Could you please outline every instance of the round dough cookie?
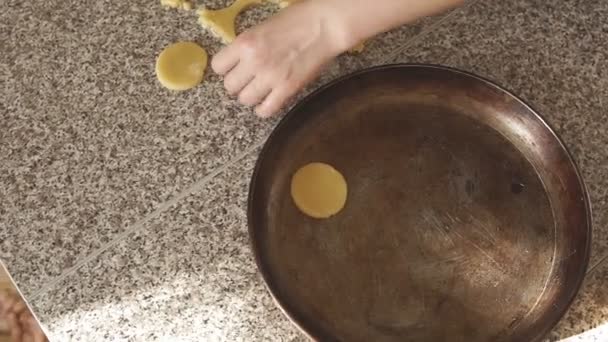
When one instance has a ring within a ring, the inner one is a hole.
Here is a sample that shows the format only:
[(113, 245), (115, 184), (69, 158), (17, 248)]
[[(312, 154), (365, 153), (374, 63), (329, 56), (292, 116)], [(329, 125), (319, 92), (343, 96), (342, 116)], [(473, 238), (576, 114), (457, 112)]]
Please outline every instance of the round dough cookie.
[(159, 55), (156, 62), (156, 72), (159, 82), (165, 87), (171, 90), (186, 90), (194, 87), (202, 81), (207, 64), (208, 57), (206, 51), (194, 42), (179, 42), (168, 46)]
[(291, 182), (291, 194), (295, 204), (302, 212), (314, 218), (328, 218), (338, 213), (345, 206), (347, 195), (347, 185), (345, 180), (341, 173), (328, 164), (314, 162), (306, 165), (299, 169), (293, 176)]

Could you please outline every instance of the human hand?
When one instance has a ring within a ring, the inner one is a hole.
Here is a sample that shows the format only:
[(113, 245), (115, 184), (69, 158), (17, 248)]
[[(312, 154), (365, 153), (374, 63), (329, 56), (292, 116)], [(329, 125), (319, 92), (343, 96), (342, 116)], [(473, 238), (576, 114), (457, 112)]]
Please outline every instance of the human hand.
[(211, 65), (215, 72), (224, 76), (224, 85), (229, 94), (238, 96), (239, 103), (250, 106), (256, 106), (255, 111), (260, 117), (268, 117), (278, 112), (289, 99), (316, 77), (324, 66), (339, 54), (349, 48), (344, 41), (335, 19), (336, 12), (331, 10), (320, 1), (310, 1), (304, 0), (291, 5), (263, 23), (239, 35), (235, 41), (214, 56)]
[(8, 326), (9, 331), (12, 342), (46, 342), (47, 340), (44, 333), (24, 302), (16, 295), (0, 292), (0, 320), (6, 321)]

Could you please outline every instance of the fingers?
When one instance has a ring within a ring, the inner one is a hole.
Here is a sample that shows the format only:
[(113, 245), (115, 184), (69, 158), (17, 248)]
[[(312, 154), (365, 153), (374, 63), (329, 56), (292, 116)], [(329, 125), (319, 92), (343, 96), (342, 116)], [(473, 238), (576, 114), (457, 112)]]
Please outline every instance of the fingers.
[(7, 294), (0, 294), (0, 314), (4, 314), (5, 315), (11, 312), (18, 311), (15, 309), (19, 309), (19, 305), (18, 307), (19, 302), (14, 296)]
[(30, 323), (31, 331), (33, 338), (33, 342), (45, 342), (47, 341), (46, 336), (44, 332), (34, 317), (30, 317)]
[(276, 114), (285, 106), (287, 102), (291, 99), (307, 84), (318, 75), (323, 65), (316, 66), (312, 65), (306, 66), (302, 64), (302, 68), (297, 70), (290, 75), (293, 77), (281, 78), (284, 82), (278, 82), (278, 84), (264, 100), (264, 101), (255, 108), (256, 114), (262, 118), (266, 118)]
[(20, 314), (24, 312), (27, 308), (24, 302), (20, 300), (17, 300), (15, 304), (13, 305), (12, 310), (14, 312), (17, 314)]
[(212, 67), (215, 72), (224, 76), (224, 86), (228, 93), (233, 96), (238, 95), (238, 101), (242, 104), (248, 106), (258, 105), (263, 114), (258, 115), (267, 117), (276, 112), (286, 100), (284, 96), (290, 96), (298, 90), (287, 86), (282, 83), (288, 83), (284, 77), (272, 77), (282, 74), (275, 70), (281, 66), (275, 64), (267, 65), (268, 61), (262, 57), (253, 35), (242, 34), (237, 40), (219, 52), (212, 60)]
[(299, 29), (293, 29), (293, 24), (287, 20), (283, 23), (263, 25), (243, 33), (231, 44), (219, 52), (212, 60), (212, 68), (219, 74), (224, 76), (224, 85), (228, 93), (234, 96), (238, 94), (239, 103), (249, 106), (256, 106), (256, 113), (261, 117), (268, 117), (277, 113), (297, 92), (318, 75), (319, 69), (333, 56), (327, 52), (327, 47), (320, 41), (308, 41), (309, 33), (304, 33)]
[(226, 75), (230, 71), (238, 64), (239, 60), (239, 53), (238, 49), (233, 45), (235, 44), (231, 44), (221, 50), (212, 58), (211, 65), (212, 69), (219, 75)]
[(270, 94), (264, 99), (265, 100), (254, 109), (257, 115), (263, 118), (267, 118), (277, 113), (284, 105), (287, 101), (295, 95), (299, 88), (296, 83), (287, 83), (272, 90)]
[(0, 293), (0, 317), (3, 317), (6, 311), (9, 311), (7, 310), (8, 302), (8, 297), (5, 293), (1, 292)]
[(38, 323), (32, 315), (25, 303), (16, 296), (3, 293), (0, 293), (0, 315), (7, 323), (12, 341), (21, 342), (45, 342), (46, 338)]
[(225, 86), (228, 92), (232, 95), (238, 94), (238, 101), (242, 104), (248, 106), (253, 106), (257, 105), (255, 111), (258, 116), (265, 118), (269, 117), (277, 113), (286, 103), (291, 98), (300, 90), (303, 82), (288, 81), (278, 82), (272, 82), (271, 80), (263, 79), (263, 75), (254, 76), (245, 86), (241, 86), (246, 78), (241, 75), (231, 75), (236, 71), (232, 71), (225, 77)]
[(256, 77), (244, 88), (240, 92), (238, 97), (238, 101), (242, 104), (248, 106), (253, 106), (258, 104), (264, 100), (268, 96), (271, 91), (270, 85), (266, 82), (262, 81), (260, 77)]
[(30, 331), (23, 330), (22, 338), (21, 342), (34, 342), (34, 337)]
[(247, 84), (251, 82), (254, 77), (254, 75), (247, 67), (244, 63), (238, 63), (224, 78), (224, 86), (230, 95), (235, 95), (241, 92), (241, 91)]
[(34, 317), (29, 313), (22, 321), (22, 326), (28, 331), (29, 341), (34, 342), (45, 342), (46, 337), (40, 326)]
[(13, 313), (9, 313), (6, 317), (6, 321), (9, 328), (11, 339), (12, 341), (16, 341), (21, 342), (22, 338), (22, 331), (21, 326), (18, 320), (17, 315)]

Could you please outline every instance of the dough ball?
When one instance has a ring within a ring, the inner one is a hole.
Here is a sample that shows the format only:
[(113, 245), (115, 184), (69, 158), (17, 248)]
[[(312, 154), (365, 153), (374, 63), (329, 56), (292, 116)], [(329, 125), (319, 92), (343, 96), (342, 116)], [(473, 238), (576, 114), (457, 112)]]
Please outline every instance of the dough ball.
[(323, 163), (310, 163), (301, 168), (293, 175), (291, 183), (291, 195), (296, 206), (304, 213), (314, 218), (328, 218), (338, 213), (345, 206), (347, 195), (347, 185), (344, 176), (331, 166)]
[(171, 90), (186, 90), (194, 87), (202, 81), (207, 64), (208, 56), (205, 50), (194, 42), (179, 42), (166, 47), (159, 55), (156, 62), (156, 72), (159, 82), (165, 87)]

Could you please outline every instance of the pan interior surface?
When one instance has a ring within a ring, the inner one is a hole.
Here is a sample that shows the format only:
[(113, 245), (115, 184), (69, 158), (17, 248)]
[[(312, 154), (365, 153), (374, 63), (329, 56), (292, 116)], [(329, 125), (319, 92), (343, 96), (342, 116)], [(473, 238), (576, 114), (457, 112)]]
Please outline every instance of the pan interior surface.
[[(319, 340), (354, 341), (500, 341), (533, 340), (549, 328), (568, 305), (567, 297), (577, 290), (580, 275), (567, 263), (576, 261), (584, 270), (587, 236), (578, 237), (576, 223), (562, 216), (575, 213), (581, 224), (586, 224), (584, 191), (576, 181), (566, 182), (547, 166), (567, 159), (556, 139), (553, 147), (536, 147), (546, 136), (536, 134), (540, 126), (531, 124), (522, 106), (521, 112), (508, 105), (518, 103), (489, 85), (480, 86), (472, 79), (424, 69), (398, 75), (395, 71), (364, 74), (325, 91), (299, 107), (274, 133), (259, 160), (250, 198), (250, 227), (258, 262), (268, 286), (280, 305), (306, 333)], [(343, 174), (350, 188), (345, 208), (338, 214), (326, 220), (313, 219), (301, 213), (290, 198), (290, 181), (294, 172), (307, 163), (319, 161), (332, 165)], [(562, 262), (560, 255), (571, 252), (570, 260)]]

